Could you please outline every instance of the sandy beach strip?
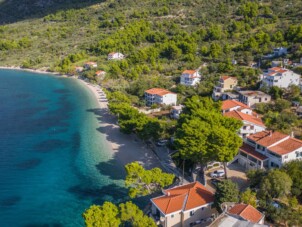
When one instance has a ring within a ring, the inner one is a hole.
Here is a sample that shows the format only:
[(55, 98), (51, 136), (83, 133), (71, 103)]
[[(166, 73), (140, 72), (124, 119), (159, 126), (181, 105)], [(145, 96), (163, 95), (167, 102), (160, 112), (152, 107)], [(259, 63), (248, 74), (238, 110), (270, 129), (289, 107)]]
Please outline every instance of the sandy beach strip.
[(108, 144), (111, 149), (113, 156), (111, 157), (123, 165), (131, 162), (136, 161), (140, 162), (144, 167), (148, 169), (156, 167), (162, 167), (160, 162), (157, 156), (148, 148), (144, 142), (140, 140), (134, 135), (129, 135), (121, 133), (119, 127), (116, 123), (117, 122), (117, 118), (109, 113), (108, 102), (105, 94), (100, 86), (91, 84), (83, 80), (79, 79), (79, 81), (87, 86), (94, 95), (98, 102), (99, 109), (96, 110), (95, 113), (98, 117), (100, 119), (98, 131), (104, 135), (106, 140), (109, 144)]

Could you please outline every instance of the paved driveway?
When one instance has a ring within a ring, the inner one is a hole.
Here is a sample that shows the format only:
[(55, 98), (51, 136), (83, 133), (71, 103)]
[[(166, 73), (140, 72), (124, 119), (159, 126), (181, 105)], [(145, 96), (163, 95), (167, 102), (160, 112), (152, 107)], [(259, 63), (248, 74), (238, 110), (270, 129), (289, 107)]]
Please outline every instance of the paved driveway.
[[(248, 183), (246, 175), (244, 168), (237, 163), (233, 163), (235, 164), (230, 164), (227, 168), (228, 179), (232, 180), (233, 182), (237, 183), (238, 187), (241, 191), (243, 191), (248, 187)], [(207, 182), (206, 186), (210, 191), (214, 192), (216, 191), (216, 187), (211, 183), (211, 180), (210, 173), (214, 171), (214, 170), (223, 169), (221, 168), (213, 168), (205, 172), (206, 182)], [(221, 178), (222, 181), (225, 178)]]

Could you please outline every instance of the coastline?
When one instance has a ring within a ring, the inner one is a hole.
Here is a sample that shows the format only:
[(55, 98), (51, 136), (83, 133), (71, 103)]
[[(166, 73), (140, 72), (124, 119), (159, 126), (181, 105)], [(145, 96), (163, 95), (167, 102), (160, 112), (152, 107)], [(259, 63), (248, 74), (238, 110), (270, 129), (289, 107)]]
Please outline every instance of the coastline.
[(97, 109), (93, 110), (98, 119), (100, 119), (97, 130), (104, 135), (107, 144), (113, 159), (115, 159), (123, 166), (131, 162), (137, 161), (141, 164), (148, 169), (156, 167), (162, 168), (162, 164), (158, 158), (148, 146), (140, 140), (134, 135), (127, 135), (120, 132), (119, 127), (116, 123), (117, 120), (116, 117), (110, 114), (108, 106), (108, 101), (105, 94), (100, 86), (92, 84), (78, 77), (61, 74), (57, 72), (50, 72), (46, 70), (38, 69), (32, 69), (22, 68), (18, 66), (0, 66), (0, 69), (16, 70), (20, 71), (24, 71), (41, 74), (46, 74), (75, 79), (85, 86), (92, 93), (94, 97), (97, 102)]
[(131, 162), (137, 161), (141, 164), (148, 169), (156, 167), (163, 168), (160, 161), (150, 148), (148, 148), (146, 144), (134, 135), (130, 135), (124, 134), (120, 132), (119, 127), (116, 123), (117, 120), (116, 117), (110, 114), (108, 106), (108, 101), (105, 94), (102, 89), (99, 85), (94, 85), (83, 80), (78, 78), (78, 80), (84, 85), (92, 92), (94, 96), (97, 101), (98, 108), (94, 112), (98, 117), (100, 119), (98, 131), (100, 131), (105, 137), (105, 139), (112, 153), (112, 158), (114, 159), (124, 166), (125, 165)]
[(12, 70), (23, 71), (42, 74), (47, 74), (60, 76), (65, 77), (69, 77), (68, 75), (59, 73), (60, 72), (51, 72), (47, 71), (47, 69), (44, 70), (40, 69), (35, 69), (23, 68), (19, 66), (0, 66), (0, 69), (5, 69)]

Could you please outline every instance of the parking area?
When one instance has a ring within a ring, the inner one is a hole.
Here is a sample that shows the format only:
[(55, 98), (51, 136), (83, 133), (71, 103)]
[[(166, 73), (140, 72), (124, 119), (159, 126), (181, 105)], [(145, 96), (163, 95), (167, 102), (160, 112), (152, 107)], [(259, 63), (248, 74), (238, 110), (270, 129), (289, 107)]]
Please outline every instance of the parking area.
[[(228, 179), (229, 179), (234, 182), (237, 183), (239, 190), (241, 190), (241, 191), (248, 187), (248, 183), (245, 171), (245, 169), (237, 163), (233, 163), (235, 164), (231, 164), (227, 167), (227, 171)], [(223, 168), (221, 167), (216, 167), (218, 168), (213, 168), (205, 172), (205, 176), (207, 184), (206, 185), (206, 186), (210, 191), (215, 192), (216, 188), (214, 184), (218, 182), (219, 180), (223, 180), (224, 178), (225, 177), (215, 178), (216, 180), (217, 181), (213, 180), (211, 182), (211, 173), (217, 170), (223, 170)]]

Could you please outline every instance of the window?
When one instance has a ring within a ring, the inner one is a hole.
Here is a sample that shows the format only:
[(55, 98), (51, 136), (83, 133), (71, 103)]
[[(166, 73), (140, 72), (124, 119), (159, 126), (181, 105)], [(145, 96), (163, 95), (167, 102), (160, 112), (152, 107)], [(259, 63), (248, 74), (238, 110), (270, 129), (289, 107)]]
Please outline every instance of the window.
[(288, 157), (288, 155), (284, 156), (284, 159), (287, 159)]
[(174, 214), (173, 215), (172, 213), (171, 218), (174, 218)]
[(203, 211), (205, 208), (203, 206), (201, 210)]
[(193, 216), (195, 212), (193, 209), (191, 212), (190, 210), (190, 216)]

